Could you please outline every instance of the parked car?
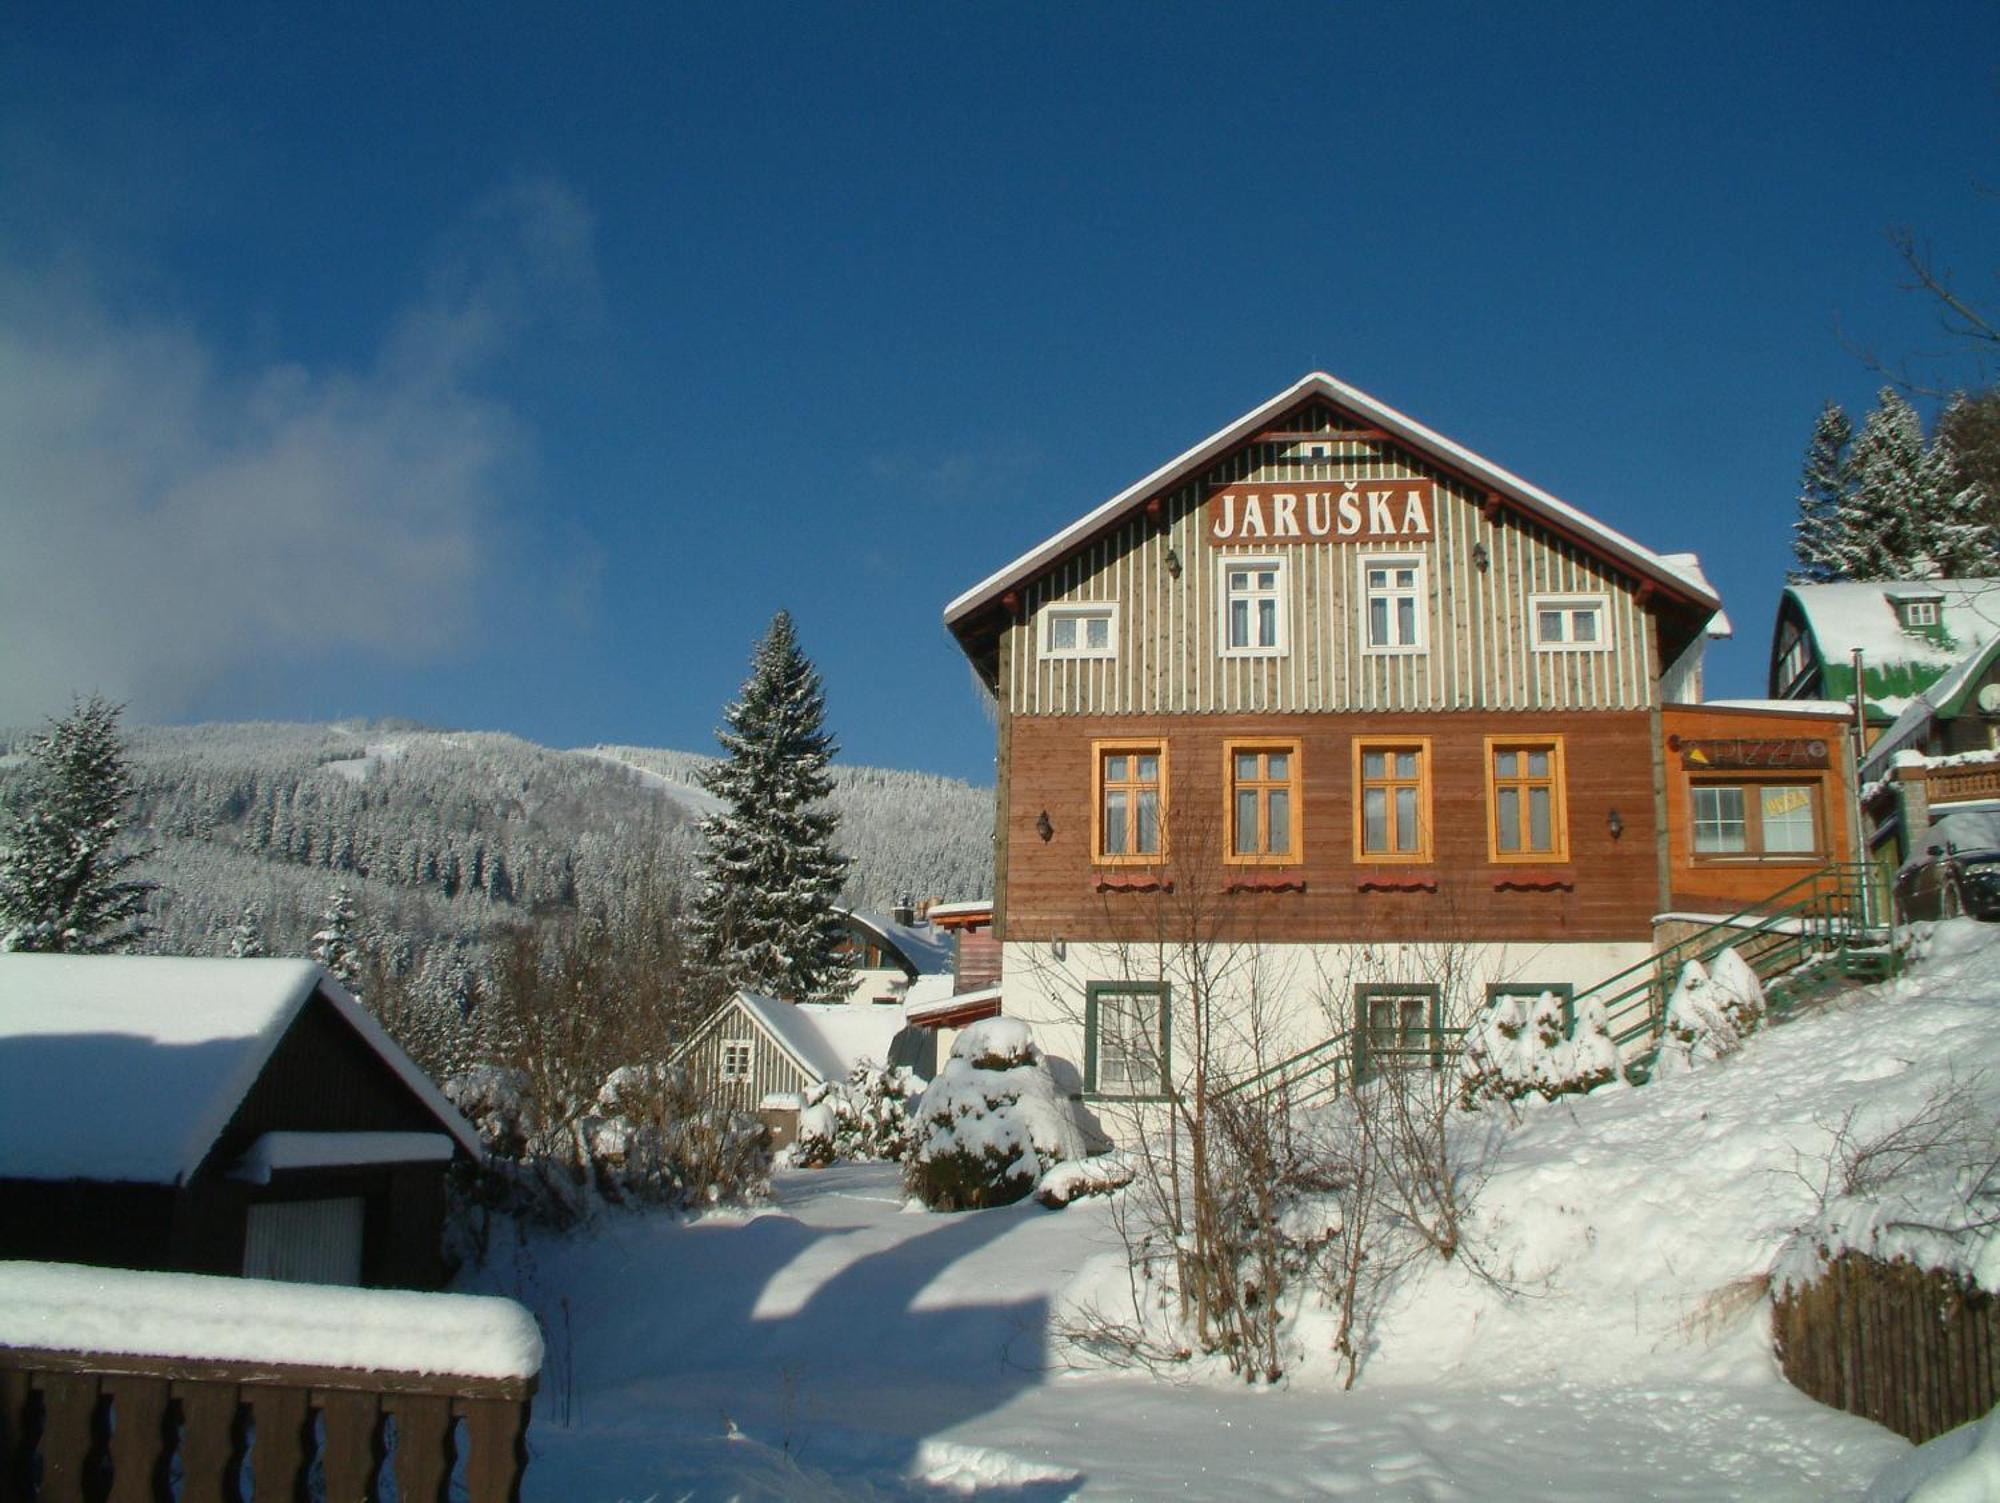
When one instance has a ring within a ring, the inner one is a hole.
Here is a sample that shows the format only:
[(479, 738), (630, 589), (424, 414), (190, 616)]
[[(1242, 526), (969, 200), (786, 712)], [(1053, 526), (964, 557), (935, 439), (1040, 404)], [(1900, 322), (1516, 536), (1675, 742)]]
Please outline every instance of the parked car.
[(1982, 812), (1944, 816), (1917, 840), (1914, 853), (1897, 872), (1893, 895), (1898, 913), (1905, 920), (1950, 918), (1963, 914), (1985, 920), (2000, 920), (2000, 813)]

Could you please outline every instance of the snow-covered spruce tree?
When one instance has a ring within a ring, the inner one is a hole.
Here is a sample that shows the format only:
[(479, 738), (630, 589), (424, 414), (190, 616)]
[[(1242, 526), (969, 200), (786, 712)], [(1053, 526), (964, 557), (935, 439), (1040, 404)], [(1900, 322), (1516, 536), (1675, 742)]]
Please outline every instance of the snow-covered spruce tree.
[(1934, 548), (1942, 578), (1988, 577), (2000, 572), (2000, 387), (1975, 396), (1955, 395), (1937, 422), (1930, 452), (1939, 507)]
[(127, 875), (149, 852), (119, 849), (124, 810), (133, 788), (117, 723), (121, 707), (93, 695), (29, 743), (30, 773), (19, 806), (0, 825), (0, 950), (99, 954), (127, 948), (141, 936), (147, 898), (157, 885)]
[(1793, 582), (1824, 583), (1840, 577), (1836, 520), (1848, 492), (1847, 457), (1853, 434), (1851, 422), (1839, 404), (1828, 401), (1817, 419), (1806, 451), (1798, 500), (1798, 516), (1793, 525), (1793, 546), (1798, 565), (1789, 576)]
[(264, 916), (255, 901), (248, 901), (244, 906), (230, 937), (227, 953), (230, 958), (259, 958), (267, 953), (263, 938)]
[(356, 918), (352, 895), (346, 884), (340, 884), (333, 890), (317, 931), (311, 938), (309, 954), (349, 992), (358, 994), (362, 965), (362, 958), (355, 931)]
[(704, 787), (727, 806), (702, 822), (705, 845), (703, 883), (696, 919), (700, 941), (733, 986), (793, 1001), (836, 1000), (848, 990), (851, 962), (837, 951), (843, 928), (833, 906), (841, 890), (846, 862), (832, 847), (835, 818), (820, 805), (832, 787), (827, 768), (836, 746), (823, 726), (825, 707), (820, 677), (800, 648), (789, 613), (779, 611), (757, 648), (739, 699), (726, 710), (727, 729), (717, 732), (727, 758), (703, 774)]

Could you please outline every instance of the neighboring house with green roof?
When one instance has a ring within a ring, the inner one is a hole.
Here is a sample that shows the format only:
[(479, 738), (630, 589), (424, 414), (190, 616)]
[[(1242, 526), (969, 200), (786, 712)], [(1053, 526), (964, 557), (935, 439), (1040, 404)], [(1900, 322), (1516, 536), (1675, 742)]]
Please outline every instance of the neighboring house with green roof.
[(1869, 725), (1888, 728), (1919, 696), (1950, 674), (1970, 655), (2000, 640), (2000, 578), (1953, 580), (1937, 579), (1788, 585), (1781, 598), (1772, 645), (1769, 690), (1774, 699), (1850, 700), (1855, 692), (1852, 653), (1862, 651), (1862, 688)]

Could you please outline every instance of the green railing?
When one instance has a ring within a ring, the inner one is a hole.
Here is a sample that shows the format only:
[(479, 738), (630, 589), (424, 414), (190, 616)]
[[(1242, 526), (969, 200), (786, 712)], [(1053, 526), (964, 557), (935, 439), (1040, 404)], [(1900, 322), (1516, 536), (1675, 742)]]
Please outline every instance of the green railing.
[[(1888, 906), (1872, 883), (1877, 875), (1864, 863), (1833, 863), (1779, 890), (1757, 906), (1705, 926), (1574, 996), (1572, 1017), (1590, 1000), (1602, 1005), (1613, 1040), (1628, 1058), (1640, 1042), (1650, 1047), (1661, 1031), (1666, 1002), (1688, 960), (1710, 963), (1726, 949), (1734, 948), (1765, 983), (1821, 957), (1838, 957), (1845, 973), (1859, 954), (1873, 958), (1868, 975), (1894, 974), (1898, 956), (1874, 918)], [(1466, 1029), (1439, 1029), (1419, 1044), (1376, 1047), (1347, 1029), (1225, 1087), (1218, 1096), (1263, 1095), (1290, 1089), (1294, 1106), (1312, 1106), (1382, 1069), (1394, 1069), (1402, 1062), (1437, 1069), (1458, 1055)]]
[(1764, 982), (1819, 956), (1844, 955), (1860, 947), (1887, 946), (1870, 920), (1884, 906), (1870, 887), (1872, 872), (1864, 863), (1833, 863), (1779, 890), (1756, 906), (1700, 928), (1640, 962), (1601, 981), (1573, 999), (1579, 1011), (1587, 1000), (1601, 1004), (1611, 1036), (1621, 1049), (1659, 1036), (1667, 1001), (1684, 966), (1692, 959), (1706, 965), (1733, 947)]

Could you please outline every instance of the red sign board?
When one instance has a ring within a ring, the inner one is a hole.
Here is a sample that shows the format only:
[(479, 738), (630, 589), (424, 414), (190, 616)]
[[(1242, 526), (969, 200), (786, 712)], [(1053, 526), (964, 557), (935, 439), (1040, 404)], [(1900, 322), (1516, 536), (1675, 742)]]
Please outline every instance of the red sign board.
[(1302, 482), (1246, 482), (1228, 485), (1214, 492), (1206, 502), (1203, 532), (1212, 545), (1252, 543), (1275, 545), (1328, 541), (1430, 541), (1435, 523), (1435, 485), (1432, 481), (1399, 479)]

